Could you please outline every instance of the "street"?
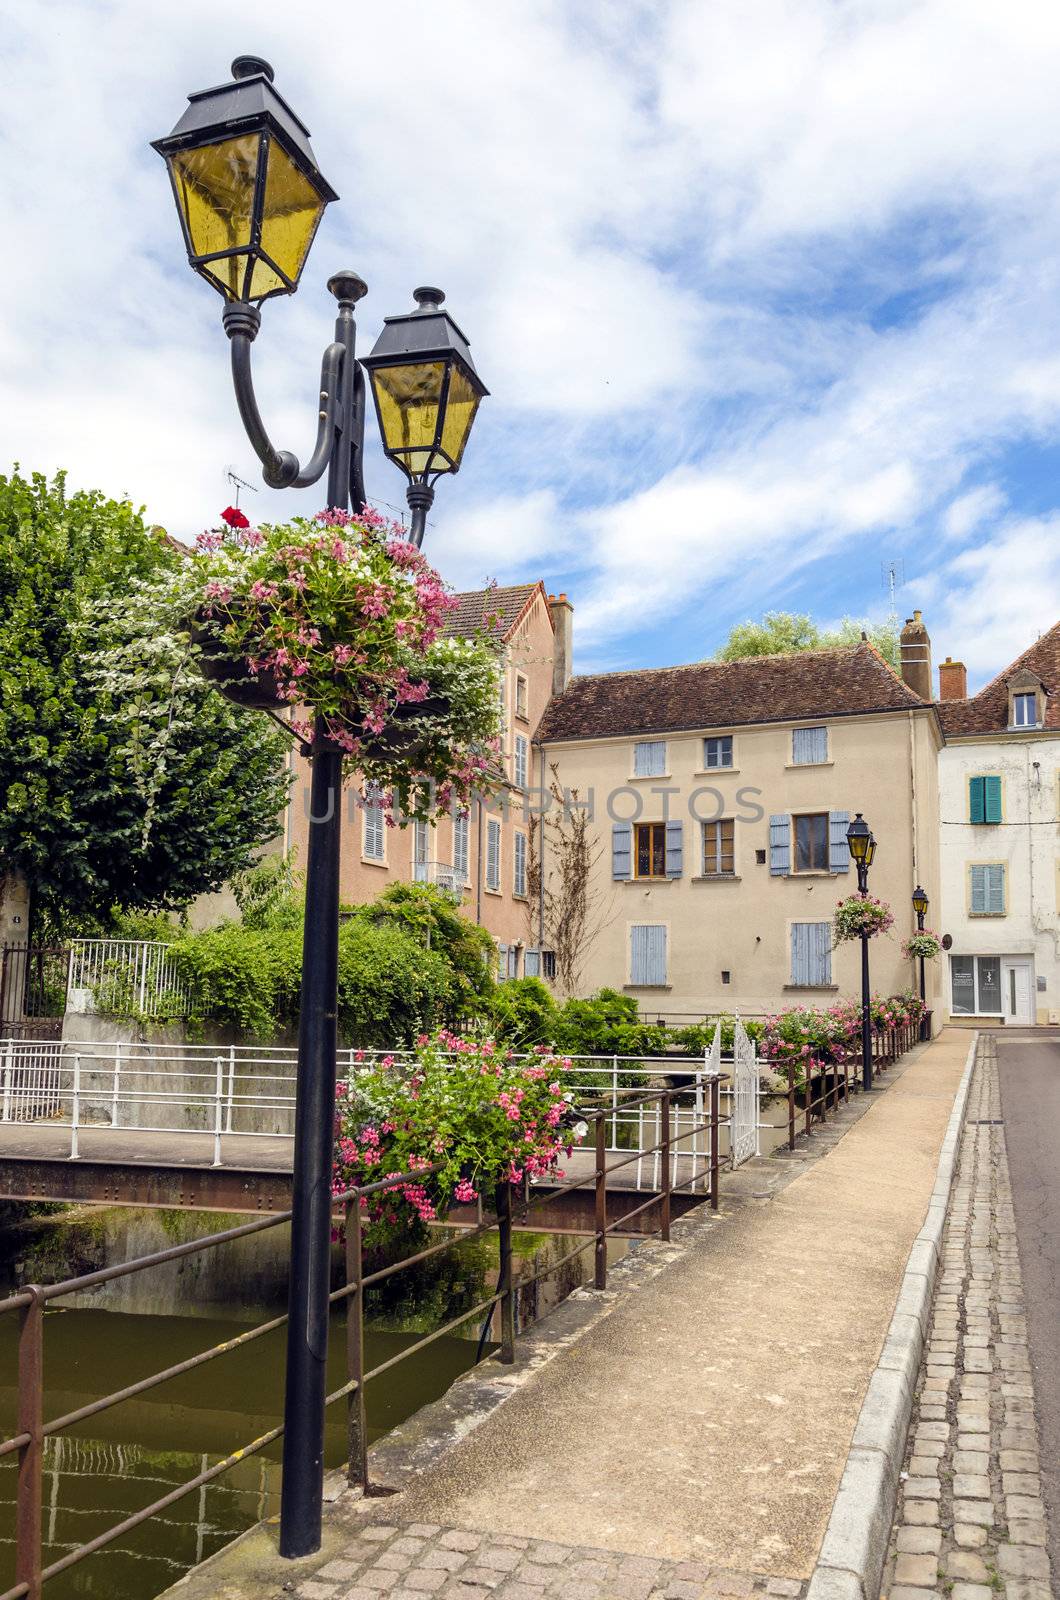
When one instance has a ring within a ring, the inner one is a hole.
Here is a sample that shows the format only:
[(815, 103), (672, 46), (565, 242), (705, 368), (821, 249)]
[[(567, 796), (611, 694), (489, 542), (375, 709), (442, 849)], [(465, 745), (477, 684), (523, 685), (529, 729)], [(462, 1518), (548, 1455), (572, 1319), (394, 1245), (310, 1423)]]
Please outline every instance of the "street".
[(1026, 1303), (1029, 1344), (1041, 1441), (1041, 1481), (1048, 1517), (1050, 1553), (1054, 1572), (1060, 1571), (1060, 1273), (1060, 1030), (1012, 1033), (1005, 1030), (997, 1035), (997, 1049), (1002, 1105), (1016, 1227)]

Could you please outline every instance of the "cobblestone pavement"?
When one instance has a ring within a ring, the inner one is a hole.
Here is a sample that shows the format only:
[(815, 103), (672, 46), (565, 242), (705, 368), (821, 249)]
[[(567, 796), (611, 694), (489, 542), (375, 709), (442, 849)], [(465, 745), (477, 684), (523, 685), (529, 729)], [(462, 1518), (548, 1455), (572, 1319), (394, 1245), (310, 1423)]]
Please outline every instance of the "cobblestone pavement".
[(341, 1556), (325, 1562), (312, 1576), (283, 1586), (301, 1600), (424, 1600), (428, 1595), (443, 1600), (561, 1600), (705, 1600), (798, 1597), (804, 1588), (798, 1581), (711, 1570), (702, 1563), (669, 1561), (507, 1535), (485, 1534), (420, 1522), (401, 1525), (371, 1521), (363, 1523)]
[(981, 1040), (969, 1099), (959, 1169), (951, 1200), (943, 1264), (936, 1288), (931, 1335), (922, 1366), (884, 1589), (890, 1600), (924, 1600), (928, 1594), (945, 1594), (953, 1600), (1051, 1600), (1050, 1570), (1024, 1305), (999, 1091), (995, 1040), (989, 1034)]

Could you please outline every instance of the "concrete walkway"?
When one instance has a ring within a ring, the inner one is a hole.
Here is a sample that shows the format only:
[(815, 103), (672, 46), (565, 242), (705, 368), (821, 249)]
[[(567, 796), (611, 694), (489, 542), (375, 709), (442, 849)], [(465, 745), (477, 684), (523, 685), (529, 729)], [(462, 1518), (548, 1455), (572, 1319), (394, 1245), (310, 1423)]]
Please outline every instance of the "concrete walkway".
[[(775, 1188), (768, 1176), (793, 1170), (780, 1158), (759, 1164), (761, 1199), (748, 1201), (713, 1222), (698, 1212), (681, 1223), (663, 1270), (630, 1282), (584, 1334), (513, 1387), (510, 1398), (419, 1471), (414, 1460), (402, 1492), (384, 1501), (341, 1500), (332, 1510), (324, 1551), (312, 1562), (281, 1565), (272, 1554), (273, 1530), (259, 1532), (176, 1587), (174, 1596), (279, 1596), (283, 1582), (310, 1600), (438, 1591), (468, 1600), (494, 1592), (499, 1600), (568, 1593), (533, 1549), (560, 1550), (559, 1568), (579, 1567), (576, 1600), (599, 1596), (795, 1593), (810, 1575), (841, 1475), (861, 1401), (890, 1320), (909, 1249), (922, 1223), (942, 1141), (966, 1057), (969, 1035), (955, 1029), (915, 1055), (821, 1159), (797, 1168), (794, 1180)], [(452, 1539), (462, 1537), (522, 1552), (507, 1569), (482, 1567)], [(395, 1552), (389, 1567), (373, 1554), (373, 1539)], [(401, 1448), (400, 1435), (383, 1447), (389, 1466)], [(639, 1577), (611, 1555), (644, 1562)]]

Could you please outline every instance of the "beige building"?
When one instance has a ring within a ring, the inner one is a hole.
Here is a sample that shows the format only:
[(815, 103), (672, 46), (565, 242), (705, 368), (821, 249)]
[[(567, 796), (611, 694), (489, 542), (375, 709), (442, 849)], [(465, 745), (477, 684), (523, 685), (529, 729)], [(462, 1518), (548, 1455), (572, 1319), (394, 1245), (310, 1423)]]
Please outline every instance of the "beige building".
[[(398, 828), (387, 827), (381, 808), (362, 804), (357, 784), (347, 785), (341, 860), (341, 897), (345, 903), (369, 903), (394, 881), (423, 881), (451, 890), (467, 915), (484, 926), (498, 942), (500, 976), (551, 973), (551, 964), (532, 941), (529, 914), (529, 867), (525, 792), (531, 781), (534, 736), (551, 694), (555, 673), (563, 680), (569, 671), (570, 607), (565, 596), (549, 597), (540, 583), (464, 593), (447, 626), (453, 634), (471, 634), (487, 623), (500, 633), (504, 668), (500, 690), (504, 716), (504, 768), (508, 788), (493, 800), (475, 800), (467, 812)], [(298, 757), (287, 827), (288, 846), (304, 871), (307, 846), (309, 803), (309, 764)]]
[[(831, 920), (836, 902), (857, 889), (844, 835), (854, 812), (863, 812), (879, 843), (868, 887), (895, 910), (895, 929), (872, 943), (873, 990), (887, 994), (911, 987), (915, 971), (900, 955), (900, 943), (916, 926), (910, 896), (918, 880), (938, 900), (937, 756), (943, 739), (918, 646), (923, 629), (909, 625), (902, 639), (908, 658), (904, 683), (867, 642), (854, 648), (573, 678), (552, 700), (539, 730), (539, 773), (554, 767), (564, 788), (591, 810), (595, 855), (589, 888), (593, 908), (576, 989), (585, 994), (607, 984), (637, 996), (643, 1014), (673, 1019), (738, 1008), (746, 1015), (769, 1013), (798, 1002), (818, 1004), (860, 992), (859, 945), (832, 947)], [(544, 873), (555, 872), (555, 828), (564, 826), (558, 807), (544, 829)]]

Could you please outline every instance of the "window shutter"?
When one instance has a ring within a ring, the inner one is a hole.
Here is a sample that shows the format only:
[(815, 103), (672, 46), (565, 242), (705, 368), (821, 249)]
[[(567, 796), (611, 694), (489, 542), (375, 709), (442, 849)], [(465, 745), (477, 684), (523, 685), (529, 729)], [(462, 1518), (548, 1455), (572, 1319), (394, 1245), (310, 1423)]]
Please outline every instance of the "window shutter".
[(677, 878), (682, 875), (683, 839), (683, 823), (680, 819), (667, 821), (665, 825), (666, 872), (667, 878)]
[(972, 777), (969, 781), (969, 814), (970, 822), (974, 824), (984, 823), (986, 819), (985, 792), (985, 780), (981, 777)]
[(790, 871), (790, 817), (786, 815), (772, 815), (770, 819), (770, 875), (788, 875)]
[(987, 776), (981, 780), (984, 787), (984, 819), (986, 823), (998, 824), (1002, 821), (1001, 804), (1001, 778), (997, 776)]
[(620, 822), (613, 825), (612, 839), (613, 878), (617, 880), (627, 880), (631, 878), (632, 839), (632, 822)]
[(849, 811), (836, 811), (829, 814), (830, 839), (829, 846), (829, 867), (832, 872), (845, 872), (849, 870), (850, 858), (846, 834), (850, 819)]
[(642, 777), (649, 776), (663, 776), (665, 769), (665, 756), (666, 748), (665, 741), (637, 741), (634, 746), (634, 775)]
[(498, 946), (498, 975), (501, 980), (505, 980), (507, 976), (508, 958), (508, 945), (501, 942)]
[(823, 727), (793, 729), (792, 759), (794, 764), (813, 764), (822, 763), (827, 760), (827, 729)]
[(791, 928), (791, 982), (795, 985), (809, 985), (809, 925), (802, 923), (792, 923)]
[(829, 923), (820, 922), (810, 925), (811, 935), (811, 983), (819, 985), (831, 984), (831, 927)]
[(524, 977), (540, 977), (540, 951), (529, 948), (524, 952)]
[(984, 914), (986, 910), (986, 869), (981, 866), (973, 865), (970, 870), (970, 909), (973, 914)]
[(1003, 914), (1005, 910), (1005, 869), (1003, 864), (993, 864), (984, 868), (986, 910), (992, 914)]
[(666, 982), (666, 929), (657, 925), (640, 925), (631, 927), (631, 984), (642, 986), (663, 986)]

